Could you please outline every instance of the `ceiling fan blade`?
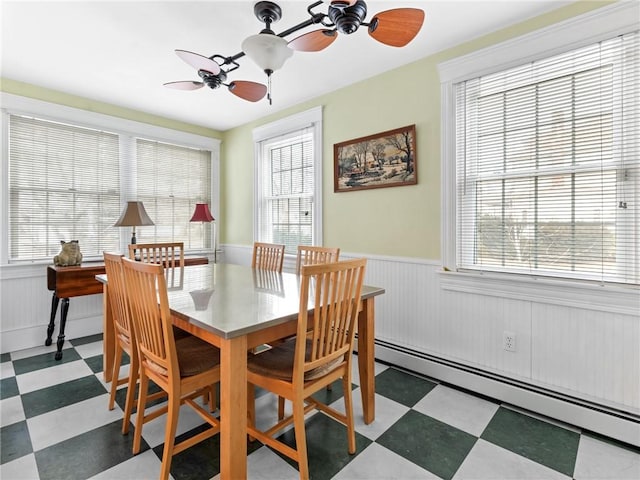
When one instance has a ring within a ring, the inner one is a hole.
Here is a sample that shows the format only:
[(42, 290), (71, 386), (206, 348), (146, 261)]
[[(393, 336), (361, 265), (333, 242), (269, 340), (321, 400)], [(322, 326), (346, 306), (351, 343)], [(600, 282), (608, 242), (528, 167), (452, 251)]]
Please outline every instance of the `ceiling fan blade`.
[(185, 62), (198, 70), (204, 70), (213, 74), (213, 75), (217, 75), (220, 71), (220, 67), (218, 63), (209, 58), (202, 55), (191, 52), (184, 50), (175, 49), (175, 53)]
[(420, 30), (423, 24), (425, 15), (423, 10), (412, 8), (400, 8), (381, 12), (374, 16), (369, 25), (369, 34), (378, 41), (387, 45), (398, 47), (402, 47), (408, 44), (417, 34)]
[(338, 33), (336, 30), (320, 29), (299, 36), (289, 42), (288, 46), (295, 51), (312, 52), (320, 51), (327, 47), (336, 40)]
[(164, 86), (175, 89), (180, 90), (195, 90), (203, 87), (205, 83), (194, 81), (175, 81), (173, 82), (164, 83)]
[(267, 87), (262, 84), (250, 81), (237, 80), (230, 83), (228, 87), (230, 92), (241, 98), (252, 102), (256, 102), (262, 99), (267, 92)]

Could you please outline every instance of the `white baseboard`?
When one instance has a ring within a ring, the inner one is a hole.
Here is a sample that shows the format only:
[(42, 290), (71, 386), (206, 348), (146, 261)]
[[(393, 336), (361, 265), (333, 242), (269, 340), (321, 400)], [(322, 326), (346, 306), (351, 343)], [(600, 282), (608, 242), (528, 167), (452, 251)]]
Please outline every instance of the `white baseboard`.
[(554, 419), (616, 439), (631, 445), (640, 446), (640, 422), (631, 414), (626, 418), (613, 412), (607, 412), (605, 408), (592, 408), (562, 399), (557, 395), (551, 396), (477, 374), (460, 368), (417, 356), (399, 349), (376, 344), (375, 351), (376, 359), (428, 376), (436, 380), (448, 383)]

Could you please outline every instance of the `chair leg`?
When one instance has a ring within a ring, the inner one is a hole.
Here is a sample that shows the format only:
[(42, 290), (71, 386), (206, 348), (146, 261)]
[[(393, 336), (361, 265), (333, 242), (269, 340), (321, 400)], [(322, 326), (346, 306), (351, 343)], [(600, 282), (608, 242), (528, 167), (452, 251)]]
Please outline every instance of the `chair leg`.
[(216, 389), (215, 385), (212, 385), (207, 388), (208, 393), (206, 396), (209, 409), (210, 412), (215, 412), (215, 411), (217, 407), (217, 396)]
[[(253, 384), (247, 382), (247, 423), (250, 428), (255, 428), (255, 388)], [(248, 435), (248, 440), (252, 442), (256, 439), (249, 434)]]
[(135, 455), (139, 453), (141, 446), (141, 437), (142, 427), (144, 422), (145, 408), (147, 400), (147, 396), (149, 380), (148, 379), (144, 372), (140, 372), (139, 390), (137, 408), (136, 420), (133, 445), (133, 454)]
[(305, 426), (305, 421), (304, 402), (301, 401), (297, 402), (293, 401), (294, 430), (295, 434), (296, 448), (298, 459), (299, 475), (301, 480), (308, 480), (309, 476)]
[(345, 411), (347, 422), (348, 450), (349, 454), (354, 454), (356, 450), (355, 431), (353, 409), (351, 383), (351, 379), (347, 374), (343, 378), (343, 387), (344, 395)]
[(282, 420), (284, 419), (284, 415), (285, 401), (284, 397), (279, 396), (278, 399), (278, 421)]
[(129, 376), (127, 388), (127, 393), (125, 403), (125, 408), (123, 417), (122, 434), (128, 434), (130, 426), (130, 418), (133, 410), (133, 406), (136, 398), (136, 387), (139, 373), (138, 370), (138, 364), (137, 359), (133, 359), (134, 355), (131, 355), (131, 361), (129, 367)]
[(114, 409), (116, 393), (119, 382), (119, 378), (120, 372), (121, 362), (123, 351), (121, 345), (116, 341), (116, 350), (115, 354), (113, 367), (109, 402), (108, 407), (110, 411)]
[(177, 428), (179, 412), (181, 403), (180, 398), (176, 391), (172, 393), (174, 394), (169, 396), (168, 404), (167, 419), (165, 430), (165, 439), (161, 469), (160, 480), (168, 480), (169, 476), (175, 442), (175, 437)]

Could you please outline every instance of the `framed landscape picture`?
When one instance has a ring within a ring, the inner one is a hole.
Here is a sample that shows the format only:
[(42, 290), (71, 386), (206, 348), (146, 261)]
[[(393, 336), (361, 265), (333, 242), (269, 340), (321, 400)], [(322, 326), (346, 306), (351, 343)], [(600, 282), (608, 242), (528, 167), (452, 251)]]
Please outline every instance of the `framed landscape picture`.
[(415, 143), (415, 125), (408, 126), (334, 144), (334, 192), (342, 192), (366, 189), (410, 185), (417, 184), (417, 159)]

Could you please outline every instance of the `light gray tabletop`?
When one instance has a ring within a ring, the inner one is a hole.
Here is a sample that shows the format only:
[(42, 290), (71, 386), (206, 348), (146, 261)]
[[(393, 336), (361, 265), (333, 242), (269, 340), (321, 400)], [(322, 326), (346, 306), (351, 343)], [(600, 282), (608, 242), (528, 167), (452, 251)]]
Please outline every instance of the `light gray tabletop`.
[[(183, 273), (167, 273), (169, 304), (173, 313), (200, 327), (210, 331), (221, 338), (231, 338), (253, 332), (295, 319), (299, 309), (299, 276), (291, 273), (281, 273), (232, 264), (210, 264), (185, 267)], [(384, 289), (370, 286), (363, 286), (362, 297), (364, 299), (384, 293)], [(105, 281), (105, 276), (99, 276), (98, 280)]]

